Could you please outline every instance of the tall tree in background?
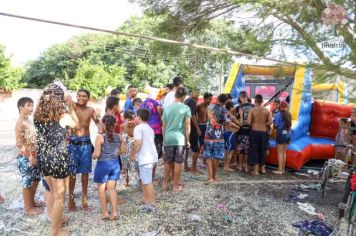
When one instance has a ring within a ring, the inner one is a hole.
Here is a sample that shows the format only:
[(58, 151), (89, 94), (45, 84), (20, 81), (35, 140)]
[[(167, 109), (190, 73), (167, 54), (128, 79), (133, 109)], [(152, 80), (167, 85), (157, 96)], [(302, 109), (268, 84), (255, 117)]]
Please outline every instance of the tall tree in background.
[[(100, 75), (107, 79), (106, 75), (112, 75), (108, 68), (121, 68), (125, 71), (116, 84), (111, 86), (123, 88), (131, 82), (142, 89), (147, 85), (155, 87), (160, 87), (169, 82), (175, 75), (180, 74), (186, 79), (185, 83), (191, 87), (198, 87), (202, 90), (216, 90), (221, 74), (227, 74), (233, 60), (232, 55), (216, 54), (206, 51), (149, 41), (113, 35), (93, 34), (74, 37), (64, 44), (55, 45), (43, 53), (40, 58), (28, 64), (25, 80), (31, 87), (42, 87), (57, 78), (62, 79), (69, 88), (76, 88), (84, 85), (96, 92), (98, 96), (104, 95), (104, 90), (96, 91), (94, 87), (85, 84), (86, 79), (100, 82)], [(211, 22), (203, 31), (192, 32), (182, 35), (176, 35), (168, 31), (172, 28), (167, 23), (169, 15), (162, 15), (156, 16), (146, 15), (142, 17), (133, 17), (122, 25), (118, 30), (150, 36), (156, 36), (188, 41), (200, 44), (206, 44), (216, 47), (228, 47), (234, 49), (242, 49), (248, 52), (262, 55), (271, 50), (269, 44), (265, 39), (259, 39), (252, 33), (248, 34), (235, 28), (232, 22), (219, 20)], [(96, 75), (82, 72), (88, 69), (89, 72), (99, 71)]]
[[(184, 0), (135, 0), (141, 4), (147, 14), (158, 15), (165, 15), (167, 20), (161, 25), (172, 26), (165, 31), (179, 39), (178, 35), (184, 35), (190, 32), (205, 30), (215, 18), (221, 18), (231, 21), (247, 34), (257, 35), (258, 39), (267, 40), (271, 47), (279, 47), (280, 54), (271, 56), (276, 56), (280, 59), (288, 60), (289, 50), (293, 53), (293, 58), (304, 58), (308, 59), (310, 65), (314, 67), (316, 74), (320, 81), (324, 81), (332, 76), (339, 75), (356, 80), (356, 72), (350, 68), (356, 66), (356, 42), (355, 38), (356, 32), (356, 2), (353, 0), (337, 0), (333, 1), (313, 0), (287, 0), (283, 1), (275, 0), (203, 0), (196, 1)], [(346, 14), (348, 18), (348, 22), (344, 27), (336, 26), (335, 30), (345, 43), (345, 48), (335, 51), (322, 50), (320, 43), (326, 40), (332, 36), (329, 29), (322, 25), (321, 15), (329, 2), (333, 2), (342, 6), (346, 9)], [(270, 55), (269, 51), (265, 51), (264, 55)], [(245, 51), (247, 49), (240, 49), (237, 51)], [(284, 50), (288, 50), (286, 54)]]
[(23, 72), (22, 68), (16, 68), (11, 66), (11, 62), (10, 58), (6, 57), (5, 54), (5, 47), (4, 47), (0, 45), (0, 92), (9, 92), (22, 87), (26, 85), (23, 83), (21, 83), (21, 79)]

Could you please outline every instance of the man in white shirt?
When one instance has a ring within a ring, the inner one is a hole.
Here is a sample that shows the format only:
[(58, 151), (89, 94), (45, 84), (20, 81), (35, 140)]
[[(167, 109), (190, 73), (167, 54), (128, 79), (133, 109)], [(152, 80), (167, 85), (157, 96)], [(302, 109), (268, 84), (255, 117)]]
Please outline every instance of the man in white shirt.
[(140, 109), (136, 112), (139, 119), (139, 124), (134, 129), (134, 138), (135, 142), (131, 154), (131, 161), (135, 160), (137, 154), (137, 160), (139, 165), (140, 177), (142, 183), (143, 199), (145, 203), (149, 205), (154, 206), (155, 202), (155, 197), (154, 188), (152, 182), (152, 174), (153, 168), (155, 164), (158, 160), (158, 155), (157, 151), (155, 147), (154, 138), (154, 133), (153, 129), (149, 126), (148, 121), (150, 117), (150, 112), (146, 109)]
[(174, 89), (170, 91), (166, 96), (163, 103), (163, 109), (164, 109), (175, 102), (175, 93), (178, 87), (179, 88), (183, 88), (184, 86), (183, 82), (183, 78), (179, 76), (176, 76), (173, 80)]

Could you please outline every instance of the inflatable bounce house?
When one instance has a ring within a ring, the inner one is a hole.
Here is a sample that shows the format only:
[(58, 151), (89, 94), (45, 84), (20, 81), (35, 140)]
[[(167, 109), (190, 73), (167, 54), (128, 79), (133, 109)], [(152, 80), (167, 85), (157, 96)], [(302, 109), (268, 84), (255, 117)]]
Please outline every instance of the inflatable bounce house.
[[(281, 100), (290, 100), (290, 111), (292, 115), (292, 141), (288, 147), (286, 165), (287, 167), (299, 170), (305, 163), (312, 159), (328, 159), (333, 157), (335, 151), (334, 147), (335, 139), (338, 129), (338, 119), (344, 117), (350, 117), (352, 106), (347, 104), (345, 85), (344, 83), (332, 84), (312, 84), (311, 69), (303, 66), (261, 66), (234, 64), (225, 84), (224, 93), (230, 93), (236, 100), (240, 91), (246, 91), (252, 99), (256, 94), (262, 94), (267, 101), (277, 97)], [(275, 139), (271, 138), (269, 155), (266, 160), (266, 163), (277, 164), (278, 162)], [(335, 94), (329, 101), (317, 100), (313, 98), (312, 91), (327, 91), (328, 94)]]

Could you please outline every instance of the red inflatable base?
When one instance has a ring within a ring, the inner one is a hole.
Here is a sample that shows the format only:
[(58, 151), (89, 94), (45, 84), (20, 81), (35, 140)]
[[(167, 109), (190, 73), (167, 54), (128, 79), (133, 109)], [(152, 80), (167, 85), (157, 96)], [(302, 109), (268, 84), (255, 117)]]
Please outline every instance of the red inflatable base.
[[(335, 150), (334, 146), (330, 145), (320, 144), (311, 144), (307, 146), (301, 151), (299, 151), (287, 150), (287, 154), (286, 167), (298, 170), (300, 170), (302, 166), (310, 160), (313, 159), (329, 159), (334, 157)], [(276, 147), (274, 147), (269, 149), (269, 155), (266, 160), (267, 163), (274, 164), (278, 165), (278, 160), (277, 151)]]

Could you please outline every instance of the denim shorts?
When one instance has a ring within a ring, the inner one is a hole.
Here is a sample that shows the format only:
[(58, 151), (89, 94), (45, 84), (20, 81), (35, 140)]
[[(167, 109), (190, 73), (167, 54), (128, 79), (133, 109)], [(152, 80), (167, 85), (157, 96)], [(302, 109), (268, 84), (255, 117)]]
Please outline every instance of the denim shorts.
[(19, 155), (17, 157), (17, 166), (20, 172), (22, 179), (22, 184), (23, 188), (27, 188), (31, 187), (32, 183), (35, 181), (40, 181), (40, 173), (37, 167), (35, 166), (31, 166), (31, 164), (28, 157), (27, 156)]
[(291, 141), (291, 133), (289, 132), (283, 132), (283, 130), (279, 129), (277, 130), (276, 143), (279, 144), (289, 144)]
[(97, 162), (94, 172), (94, 182), (97, 183), (105, 183), (108, 181), (117, 181), (120, 177), (120, 169), (119, 162), (116, 158), (112, 160), (98, 161)]
[(209, 159), (215, 159), (222, 160), (224, 159), (225, 147), (224, 141), (211, 141), (205, 140), (204, 143), (204, 158)]
[(140, 178), (142, 182), (144, 185), (152, 183), (152, 176), (153, 168), (155, 164), (156, 163), (153, 163), (149, 164), (139, 165), (139, 172)]
[(70, 157), (70, 163), (69, 170), (71, 174), (87, 174), (91, 173), (92, 169), (92, 156), (93, 146), (90, 141), (90, 136), (81, 137), (71, 136), (70, 138), (70, 142), (68, 146), (68, 150)]

